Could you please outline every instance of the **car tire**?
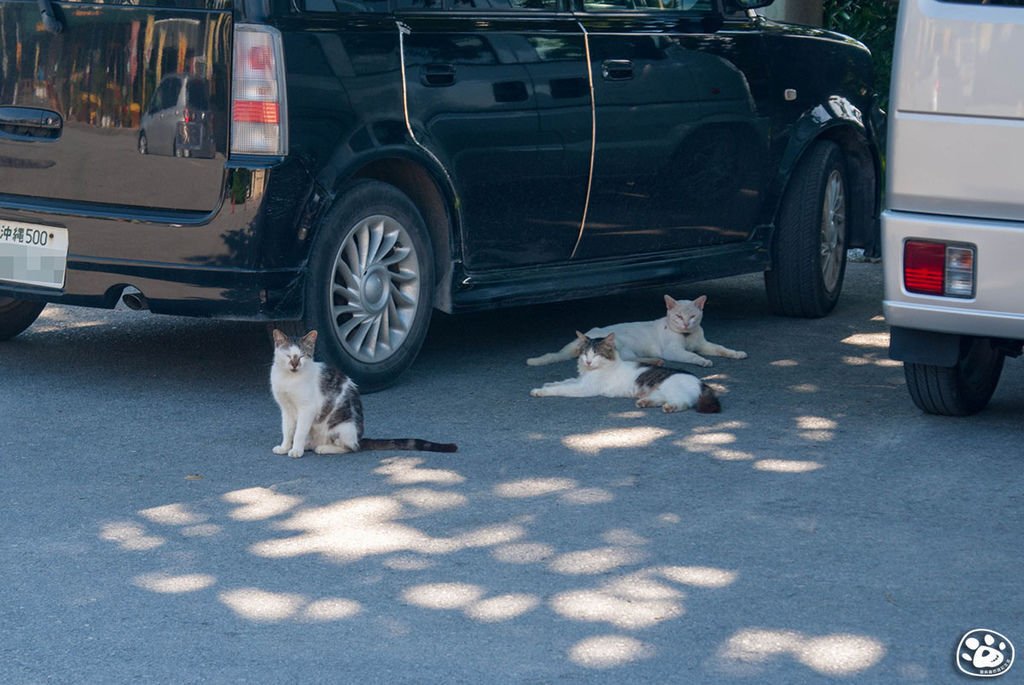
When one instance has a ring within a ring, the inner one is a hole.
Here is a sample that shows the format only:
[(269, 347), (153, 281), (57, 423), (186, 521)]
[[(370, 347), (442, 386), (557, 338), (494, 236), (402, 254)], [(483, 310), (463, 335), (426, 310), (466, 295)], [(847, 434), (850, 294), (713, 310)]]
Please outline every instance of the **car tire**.
[(149, 149), (148, 146), (148, 139), (145, 132), (140, 132), (138, 142), (138, 150), (139, 154), (144, 155), (148, 154)]
[(961, 340), (958, 361), (954, 367), (945, 367), (913, 363), (904, 363), (904, 372), (908, 390), (915, 405), (925, 413), (949, 416), (965, 416), (975, 414), (986, 407), (998, 384), (1005, 360), (1005, 353), (992, 345), (990, 339), (964, 336)]
[(765, 283), (770, 307), (775, 313), (792, 317), (818, 318), (827, 315), (835, 307), (841, 291), (846, 268), (847, 214), (850, 205), (844, 158), (839, 146), (829, 141), (819, 141), (812, 146), (798, 164), (785, 193), (771, 250), (772, 266), (765, 274)]
[(425, 339), (433, 308), (434, 262), (432, 246), (423, 218), (414, 203), (398, 189), (386, 183), (366, 180), (353, 184), (339, 194), (339, 200), (324, 217), (311, 248), (306, 294), (305, 325), (318, 330), (318, 349), (326, 361), (351, 377), (365, 393), (388, 387), (413, 363)]
[(46, 302), (27, 301), (4, 297), (0, 297), (0, 341), (8, 340), (16, 336), (32, 325), (46, 306)]

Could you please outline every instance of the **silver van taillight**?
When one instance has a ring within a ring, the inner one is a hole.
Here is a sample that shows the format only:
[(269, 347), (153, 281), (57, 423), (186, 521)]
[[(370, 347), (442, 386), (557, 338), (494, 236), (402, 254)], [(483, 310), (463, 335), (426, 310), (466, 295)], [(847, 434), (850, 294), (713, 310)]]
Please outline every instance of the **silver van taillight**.
[(230, 146), (231, 153), (282, 156), (288, 153), (287, 124), (287, 109), (283, 50), (280, 32), (271, 27), (260, 25), (236, 24), (234, 35), (234, 55), (232, 85), (231, 141)]

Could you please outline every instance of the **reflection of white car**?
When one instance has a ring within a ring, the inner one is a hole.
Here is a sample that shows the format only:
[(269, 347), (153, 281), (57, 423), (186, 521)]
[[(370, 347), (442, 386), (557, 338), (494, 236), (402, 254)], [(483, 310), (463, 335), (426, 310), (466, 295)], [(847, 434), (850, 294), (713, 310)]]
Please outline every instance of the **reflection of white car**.
[(885, 316), (892, 329), (890, 356), (903, 361), (908, 388), (916, 405), (931, 414), (968, 415), (985, 408), (999, 380), (1005, 357), (1020, 355), (1024, 341), (1024, 275), (1024, 197), (1021, 193), (1024, 174), (1024, 82), (1010, 65), (1024, 64), (1024, 9), (995, 3), (979, 5), (961, 0), (905, 0), (900, 6), (890, 105), (887, 206), (882, 218), (885, 271)]
[(172, 74), (163, 78), (151, 98), (150, 104), (141, 118), (138, 146), (140, 154), (157, 154), (181, 157), (195, 157), (213, 158), (215, 151), (213, 128), (213, 114), (210, 110), (209, 89), (206, 79), (186, 74)]

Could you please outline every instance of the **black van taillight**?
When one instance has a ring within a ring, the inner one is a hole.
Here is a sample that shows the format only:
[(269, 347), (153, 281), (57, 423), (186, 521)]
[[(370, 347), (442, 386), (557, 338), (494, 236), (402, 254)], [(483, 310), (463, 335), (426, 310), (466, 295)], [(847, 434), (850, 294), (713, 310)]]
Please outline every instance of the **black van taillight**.
[(231, 153), (284, 156), (288, 153), (287, 124), (287, 108), (284, 71), (284, 61), (281, 34), (274, 28), (262, 25), (236, 24), (234, 36), (234, 57), (232, 83)]

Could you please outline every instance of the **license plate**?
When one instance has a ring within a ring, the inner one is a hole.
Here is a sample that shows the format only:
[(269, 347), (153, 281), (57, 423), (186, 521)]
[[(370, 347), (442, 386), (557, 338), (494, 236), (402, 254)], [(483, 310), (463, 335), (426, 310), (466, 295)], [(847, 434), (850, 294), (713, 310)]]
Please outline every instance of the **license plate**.
[(68, 247), (68, 229), (32, 224), (6, 221), (0, 218), (0, 281), (8, 281), (16, 283), (49, 288), (64, 288)]

